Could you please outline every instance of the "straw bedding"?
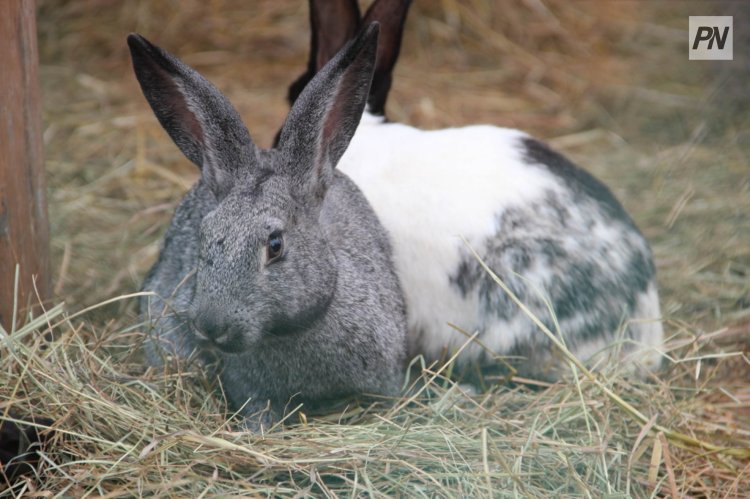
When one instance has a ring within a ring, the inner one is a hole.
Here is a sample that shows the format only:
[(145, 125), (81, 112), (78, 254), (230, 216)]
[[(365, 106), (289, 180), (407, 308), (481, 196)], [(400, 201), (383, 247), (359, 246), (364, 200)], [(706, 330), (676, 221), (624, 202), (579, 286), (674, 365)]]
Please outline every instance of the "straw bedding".
[[(23, 328), (0, 336), (0, 419), (21, 424), (33, 416), (55, 421), (33, 471), (0, 492), (8, 496), (317, 496), (584, 496), (588, 497), (667, 496), (741, 497), (750, 494), (750, 201), (748, 96), (744, 90), (750, 65), (741, 55), (741, 33), (736, 34), (733, 64), (689, 64), (685, 46), (687, 16), (707, 7), (702, 3), (568, 2), (561, 0), (416, 2), (412, 10), (389, 104), (391, 118), (427, 128), (483, 122), (522, 128), (544, 138), (611, 186), (653, 245), (669, 342), (666, 365), (657, 377), (640, 382), (620, 376), (613, 367), (594, 377), (575, 367), (577, 380), (553, 385), (497, 379), (484, 393), (472, 394), (450, 380), (450, 369), (427, 368), (422, 375), (427, 384), (417, 395), (371, 405), (343, 407), (323, 418), (307, 417), (303, 408), (290, 417), (285, 428), (257, 436), (238, 432), (228, 423), (220, 393), (193, 365), (176, 363), (163, 370), (145, 369), (138, 346), (142, 340), (133, 294), (154, 258), (174, 206), (199, 173), (180, 154), (152, 116), (131, 73), (124, 40), (128, 31), (138, 31), (200, 70), (234, 101), (258, 143), (267, 147), (286, 113), (285, 88), (304, 68), (308, 38), (306, 5), (300, 0), (147, 2), (39, 0), (38, 18), (55, 294), (46, 314), (29, 320)], [(737, 27), (746, 16), (732, 3), (712, 6), (734, 16)]]

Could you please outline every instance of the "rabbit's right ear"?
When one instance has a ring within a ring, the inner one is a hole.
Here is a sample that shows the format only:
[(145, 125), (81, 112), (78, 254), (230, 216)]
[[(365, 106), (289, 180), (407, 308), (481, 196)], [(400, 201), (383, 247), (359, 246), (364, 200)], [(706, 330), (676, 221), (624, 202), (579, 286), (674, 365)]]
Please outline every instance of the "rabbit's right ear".
[(289, 87), (288, 101), (292, 106), (306, 85), (314, 76), (329, 60), (333, 58), (344, 45), (355, 36), (360, 23), (360, 13), (357, 0), (309, 0), (309, 9), (311, 32), (310, 51), (307, 70)]
[(130, 34), (127, 39), (131, 54), (134, 70), (143, 92), (158, 120), (186, 157), (201, 168), (202, 177), (219, 200), (230, 190), (240, 170), (254, 164), (256, 154), (255, 147), (246, 128), (237, 112), (220, 91), (198, 73), (173, 56), (137, 34)]
[(333, 177), (333, 171), (347, 148), (359, 124), (370, 88), (375, 60), (379, 28), (376, 22), (367, 27), (353, 40), (346, 45), (306, 86), (293, 106), (280, 133), (278, 148), (286, 159), (286, 166), (300, 188), (300, 193), (321, 200)]

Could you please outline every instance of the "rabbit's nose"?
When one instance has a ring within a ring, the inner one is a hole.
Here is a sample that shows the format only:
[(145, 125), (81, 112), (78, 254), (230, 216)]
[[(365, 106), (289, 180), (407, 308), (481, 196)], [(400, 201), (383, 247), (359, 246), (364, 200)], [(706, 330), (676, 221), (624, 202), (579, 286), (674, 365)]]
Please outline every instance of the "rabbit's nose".
[(229, 328), (227, 323), (221, 316), (211, 309), (204, 309), (197, 312), (193, 320), (197, 335), (218, 345), (226, 344), (230, 339)]

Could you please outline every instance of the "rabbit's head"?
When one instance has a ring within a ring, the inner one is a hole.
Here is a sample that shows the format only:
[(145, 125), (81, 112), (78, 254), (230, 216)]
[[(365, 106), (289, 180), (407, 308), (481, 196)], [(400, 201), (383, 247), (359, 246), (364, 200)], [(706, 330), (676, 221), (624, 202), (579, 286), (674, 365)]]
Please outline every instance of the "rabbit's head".
[(200, 256), (195, 278), (195, 296), (190, 311), (197, 335), (205, 338), (224, 351), (241, 353), (261, 338), (287, 334), (308, 327), (324, 316), (335, 291), (338, 271), (327, 232), (320, 225), (324, 200), (336, 166), (352, 138), (364, 108), (372, 78), (379, 28), (374, 22), (336, 56), (310, 82), (295, 103), (281, 131), (279, 144), (276, 149), (262, 150), (254, 145), (236, 110), (215, 87), (194, 70), (138, 35), (130, 35), (128, 40), (138, 81), (157, 118), (184, 154), (201, 169), (201, 181), (208, 187), (210, 210), (200, 224)]

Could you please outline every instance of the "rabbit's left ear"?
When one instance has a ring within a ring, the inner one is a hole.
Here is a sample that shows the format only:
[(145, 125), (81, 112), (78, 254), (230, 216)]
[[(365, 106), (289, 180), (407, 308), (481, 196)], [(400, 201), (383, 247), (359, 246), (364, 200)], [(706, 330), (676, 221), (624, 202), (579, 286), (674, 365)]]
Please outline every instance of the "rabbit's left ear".
[(201, 169), (203, 179), (218, 198), (223, 197), (231, 188), (240, 170), (255, 163), (255, 147), (246, 128), (237, 112), (223, 94), (197, 72), (180, 61), (175, 57), (136, 34), (130, 34), (127, 39), (131, 54), (134, 70), (143, 92), (158, 120), (185, 156)]
[(354, 40), (346, 45), (307, 85), (292, 108), (280, 134), (278, 147), (294, 177), (303, 190), (321, 199), (332, 179), (334, 168), (346, 150), (359, 124), (370, 88), (375, 60), (379, 28), (378, 23), (373, 23), (362, 31)]

